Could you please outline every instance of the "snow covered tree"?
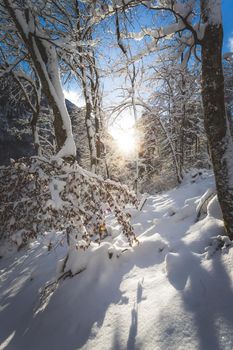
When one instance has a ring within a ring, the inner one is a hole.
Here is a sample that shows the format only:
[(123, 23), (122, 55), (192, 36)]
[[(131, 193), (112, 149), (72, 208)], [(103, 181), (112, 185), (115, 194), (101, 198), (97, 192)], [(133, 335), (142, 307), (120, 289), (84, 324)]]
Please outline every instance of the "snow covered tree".
[[(43, 91), (46, 96), (53, 111), (54, 121), (54, 127), (58, 153), (58, 157), (75, 156), (76, 152), (76, 148), (74, 143), (70, 119), (65, 105), (65, 101), (60, 80), (59, 68), (56, 50), (54, 40), (49, 28), (44, 26), (43, 21), (40, 20), (40, 15), (46, 22), (46, 9), (42, 6), (35, 7), (33, 3), (31, 5), (25, 2), (19, 3), (15, 1), (5, 0), (1, 4), (1, 10), (3, 18), (1, 22), (1, 30), (5, 33), (6, 37), (10, 35), (13, 37), (18, 46), (22, 48), (20, 55), (29, 56), (31, 63), (34, 67), (43, 89)], [(50, 11), (47, 8), (49, 16)], [(9, 45), (12, 43), (6, 43)]]
[(210, 147), (210, 152), (214, 170), (218, 197), (223, 214), (224, 222), (226, 231), (230, 238), (233, 239), (233, 144), (226, 112), (224, 92), (224, 80), (222, 64), (222, 52), (223, 30), (221, 11), (221, 0), (201, 0), (201, 14), (202, 22), (205, 27), (203, 37), (199, 41), (202, 51), (202, 94), (203, 102), (205, 127)]
[(68, 19), (66, 28), (69, 36), (76, 45), (76, 53), (72, 52), (65, 54), (63, 50), (59, 50), (60, 57), (66, 67), (70, 79), (71, 78), (75, 77), (81, 87), (82, 94), (85, 102), (85, 120), (89, 150), (90, 154), (89, 158), (90, 162), (89, 168), (94, 172), (98, 172), (98, 168), (100, 160), (101, 148), (100, 134), (101, 116), (101, 98), (99, 73), (97, 64), (95, 48), (97, 41), (93, 39), (93, 33), (95, 30), (95, 21), (93, 17), (92, 7), (91, 4), (79, 1), (69, 3), (69, 12), (67, 12), (67, 6), (64, 2), (63, 7)]
[[(81, 69), (81, 81), (88, 82), (88, 87), (83, 86), (85, 92), (88, 92), (92, 109), (88, 111), (87, 128), (90, 132), (91, 142), (95, 142), (94, 138), (98, 134), (99, 126), (92, 113), (96, 111), (96, 119), (100, 114), (99, 81), (92, 49), (87, 49), (88, 45), (92, 46), (92, 39), (90, 33), (79, 38), (79, 34), (88, 28), (77, 28), (77, 16), (73, 16), (74, 3), (61, 1), (41, 1), (36, 6), (34, 2), (7, 0), (1, 0), (0, 9), (3, 16), (0, 25), (2, 36), (2, 45), (6, 45), (10, 53), (12, 47), (13, 53), (8, 71), (14, 73), (19, 71), (19, 66), (25, 72), (33, 68), (53, 112), (55, 137), (57, 148), (57, 155), (51, 159), (40, 157), (12, 162), (10, 166), (1, 168), (0, 179), (2, 186), (7, 175), (10, 180), (1, 195), (1, 200), (4, 204), (0, 211), (1, 220), (5, 227), (1, 232), (1, 236), (7, 239), (15, 237), (16, 243), (24, 243), (46, 230), (62, 230), (66, 236), (70, 249), (87, 249), (92, 241), (100, 243), (103, 233), (101, 228), (105, 223), (105, 218), (111, 211), (122, 226), (122, 232), (126, 234), (128, 242), (132, 244), (137, 241), (130, 223), (130, 215), (123, 210), (126, 203), (136, 204), (136, 198), (126, 187), (95, 175), (82, 169), (74, 159), (76, 148), (73, 137), (70, 118), (66, 106), (60, 78), (60, 64), (65, 62), (70, 64), (70, 69), (76, 68)], [(88, 15), (88, 21), (98, 23), (102, 17), (90, 11)], [(79, 66), (71, 65), (76, 54), (80, 58)], [(88, 118), (94, 119), (95, 123), (93, 133), (92, 126), (88, 122)], [(97, 154), (94, 160), (97, 161)]]
[[(164, 54), (161, 58), (162, 63), (156, 62), (154, 69), (155, 72), (149, 79), (151, 86), (157, 86), (149, 99), (148, 105), (163, 125), (166, 132), (162, 131), (163, 137), (162, 143), (164, 150), (171, 152), (173, 165), (176, 169), (177, 181), (180, 182), (184, 172), (193, 166), (197, 166), (197, 163), (200, 157), (200, 151), (203, 155), (206, 151), (206, 144), (204, 136), (203, 115), (200, 92), (199, 70), (196, 66), (183, 67), (178, 63), (168, 59), (164, 62), (163, 58)], [(166, 56), (169, 55), (169, 51), (166, 51)], [(147, 114), (150, 112), (147, 109)]]

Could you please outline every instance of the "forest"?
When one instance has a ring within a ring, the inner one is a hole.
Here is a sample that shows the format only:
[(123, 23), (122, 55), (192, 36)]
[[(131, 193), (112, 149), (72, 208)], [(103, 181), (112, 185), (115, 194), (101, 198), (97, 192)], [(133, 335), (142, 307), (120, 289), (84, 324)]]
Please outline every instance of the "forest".
[(233, 350), (233, 301), (233, 249), (233, 29), (232, 25), (233, 5), (229, 0), (0, 0), (0, 313), (0, 350), (73, 350), (77, 349), (126, 350)]

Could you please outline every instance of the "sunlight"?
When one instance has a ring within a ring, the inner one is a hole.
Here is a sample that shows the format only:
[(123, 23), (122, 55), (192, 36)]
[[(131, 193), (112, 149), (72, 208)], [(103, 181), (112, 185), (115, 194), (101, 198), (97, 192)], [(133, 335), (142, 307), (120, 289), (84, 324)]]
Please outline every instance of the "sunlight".
[(123, 130), (115, 131), (113, 134), (113, 136), (117, 143), (117, 146), (120, 152), (125, 155), (129, 155), (134, 153), (136, 151), (137, 147), (137, 143), (135, 133), (133, 129), (128, 129), (130, 130)]

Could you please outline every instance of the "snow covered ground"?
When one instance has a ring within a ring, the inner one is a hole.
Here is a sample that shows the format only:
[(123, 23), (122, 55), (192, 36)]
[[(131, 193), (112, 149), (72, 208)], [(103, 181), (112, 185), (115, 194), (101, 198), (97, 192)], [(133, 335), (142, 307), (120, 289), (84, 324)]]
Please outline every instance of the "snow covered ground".
[(195, 183), (190, 183), (189, 179), (177, 189), (158, 195), (149, 197), (141, 212), (132, 209), (134, 226), (141, 244), (132, 250), (126, 250), (119, 255), (119, 251), (124, 250), (124, 242), (115, 221), (111, 222), (111, 232), (114, 237), (113, 257), (108, 258), (109, 242), (93, 252), (85, 270), (72, 278), (61, 281), (45, 308), (40, 308), (38, 290), (56, 275), (57, 260), (64, 255), (64, 246), (48, 252), (40, 241), (34, 243), (30, 250), (19, 252), (15, 255), (1, 258), (0, 264), (0, 350), (64, 350), (87, 349), (108, 350), (112, 349), (179, 350), (197, 349), (204, 350), (233, 350), (233, 249), (226, 247), (216, 251), (215, 242), (210, 238), (223, 234), (223, 228), (220, 211), (214, 196), (207, 208), (207, 216), (196, 223), (197, 210), (200, 199), (208, 189), (214, 188), (214, 180), (212, 174), (207, 174), (204, 179), (199, 178)]

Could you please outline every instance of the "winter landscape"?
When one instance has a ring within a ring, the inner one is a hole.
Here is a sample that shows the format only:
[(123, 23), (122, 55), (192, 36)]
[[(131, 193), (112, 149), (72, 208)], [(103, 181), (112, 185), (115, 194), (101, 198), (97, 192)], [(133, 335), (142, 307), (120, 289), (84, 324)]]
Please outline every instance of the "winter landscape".
[(233, 2), (229, 0), (0, 0), (0, 350), (212, 350), (233, 350), (233, 37)]

